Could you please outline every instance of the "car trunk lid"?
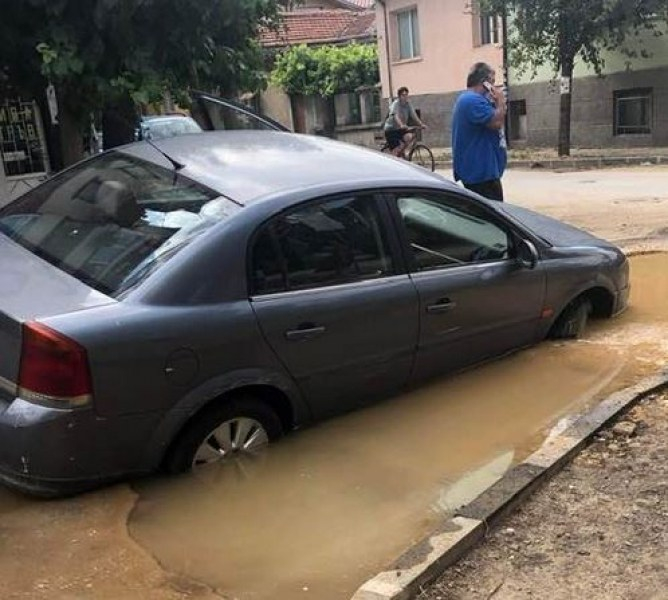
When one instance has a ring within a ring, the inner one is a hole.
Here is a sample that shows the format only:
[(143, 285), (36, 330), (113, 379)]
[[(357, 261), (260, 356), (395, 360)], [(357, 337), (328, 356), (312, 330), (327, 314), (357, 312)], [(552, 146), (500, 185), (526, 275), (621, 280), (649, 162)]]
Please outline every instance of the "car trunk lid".
[(55, 315), (82, 310), (96, 306), (116, 302), (112, 298), (94, 290), (66, 273), (57, 269), (4, 236), (0, 234), (0, 393), (6, 396), (15, 392), (20, 363), (23, 323), (32, 320), (42, 320)]

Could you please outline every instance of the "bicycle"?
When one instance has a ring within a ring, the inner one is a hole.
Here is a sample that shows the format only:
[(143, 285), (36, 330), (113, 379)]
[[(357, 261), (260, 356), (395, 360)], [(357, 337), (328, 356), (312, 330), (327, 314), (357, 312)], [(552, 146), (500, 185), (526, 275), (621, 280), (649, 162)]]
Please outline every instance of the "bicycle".
[[(405, 130), (410, 133), (414, 133), (412, 140), (403, 151), (401, 158), (427, 169), (433, 171), (435, 170), (435, 162), (433, 154), (430, 148), (420, 140), (418, 135), (421, 131), (421, 127), (409, 127)], [(381, 146), (380, 151), (384, 153), (391, 153), (388, 142), (385, 140)]]

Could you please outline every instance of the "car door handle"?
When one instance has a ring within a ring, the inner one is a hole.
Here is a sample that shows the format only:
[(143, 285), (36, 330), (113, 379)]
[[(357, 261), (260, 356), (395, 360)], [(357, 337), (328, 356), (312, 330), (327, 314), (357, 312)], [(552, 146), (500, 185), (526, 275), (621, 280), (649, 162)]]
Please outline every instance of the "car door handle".
[(435, 314), (447, 312), (453, 310), (456, 306), (456, 302), (451, 301), (449, 298), (443, 298), (432, 304), (426, 306), (426, 312), (430, 314)]
[(315, 338), (325, 333), (326, 329), (324, 326), (316, 326), (310, 323), (308, 324), (300, 325), (297, 329), (285, 331), (285, 336), (288, 341), (301, 341)]

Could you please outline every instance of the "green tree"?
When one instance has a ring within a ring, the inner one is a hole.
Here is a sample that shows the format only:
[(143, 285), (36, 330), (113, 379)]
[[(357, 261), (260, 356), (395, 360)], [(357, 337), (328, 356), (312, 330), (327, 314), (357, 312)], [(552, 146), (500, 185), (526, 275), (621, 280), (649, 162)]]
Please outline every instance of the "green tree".
[(535, 71), (540, 66), (549, 65), (561, 76), (558, 151), (561, 156), (570, 154), (570, 133), (573, 73), (575, 63), (579, 60), (593, 68), (600, 75), (604, 66), (604, 54), (606, 50), (622, 51), (629, 55), (638, 54), (643, 32), (660, 35), (661, 23), (665, 24), (668, 5), (665, 0), (480, 0), (480, 10), (487, 13), (508, 15), (509, 27), (509, 59), (512, 66)]
[(281, 53), (276, 59), (270, 80), (289, 94), (317, 95), (328, 97), (341, 93), (352, 92), (361, 87), (377, 85), (379, 78), (379, 73), (377, 49), (376, 45), (351, 43), (347, 45), (326, 45), (315, 47), (309, 47), (305, 45), (295, 46)]
[(79, 158), (82, 153), (77, 140), (91, 110), (110, 109), (123, 114), (128, 124), (126, 135), (131, 133), (134, 108), (139, 104), (160, 101), (167, 91), (176, 99), (183, 99), (189, 89), (194, 87), (218, 91), (223, 94), (260, 89), (265, 83), (262, 51), (256, 40), (259, 26), (274, 26), (282, 0), (7, 0), (3, 5), (3, 16), (0, 26), (0, 82), (11, 83), (18, 90), (41, 98), (47, 83), (53, 83), (57, 91), (60, 112), (61, 136), (67, 142), (63, 148), (64, 162), (68, 164)]

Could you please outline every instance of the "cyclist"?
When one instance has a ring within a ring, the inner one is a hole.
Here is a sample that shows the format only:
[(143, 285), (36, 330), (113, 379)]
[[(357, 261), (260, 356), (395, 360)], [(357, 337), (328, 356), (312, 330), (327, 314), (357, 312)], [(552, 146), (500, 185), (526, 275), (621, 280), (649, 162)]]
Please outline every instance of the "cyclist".
[(415, 134), (410, 131), (408, 127), (409, 121), (415, 122), (419, 127), (424, 128), (426, 127), (416, 113), (408, 98), (409, 91), (407, 87), (400, 87), (397, 92), (398, 96), (392, 103), (389, 110), (388, 116), (384, 124), (384, 131), (385, 137), (391, 152), (395, 156), (405, 158), (404, 151), (410, 144), (413, 140)]

